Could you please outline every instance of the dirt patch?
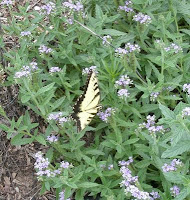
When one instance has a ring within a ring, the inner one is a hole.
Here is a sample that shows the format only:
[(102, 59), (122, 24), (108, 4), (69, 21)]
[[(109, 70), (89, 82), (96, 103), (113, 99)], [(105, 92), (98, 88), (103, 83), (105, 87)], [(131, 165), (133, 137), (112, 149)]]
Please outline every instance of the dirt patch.
[[(44, 147), (36, 143), (31, 144), (23, 146), (12, 146), (7, 138), (7, 134), (0, 129), (0, 200), (55, 200), (56, 198), (53, 191), (48, 192), (43, 195), (40, 195), (41, 184), (37, 180), (35, 173), (34, 166), (35, 161), (33, 157), (36, 152), (41, 151)], [(1, 84), (3, 79), (6, 78), (6, 74), (3, 73), (2, 78), (0, 76), (0, 103), (1, 107), (5, 110), (6, 114), (11, 120), (14, 116), (15, 121), (22, 115), (24, 114), (27, 109), (26, 107), (19, 104), (18, 97), (18, 86), (2, 87)], [(4, 69), (9, 65), (3, 58), (3, 54), (10, 49), (14, 48), (19, 45), (18, 42), (18, 38), (7, 34), (4, 31), (0, 25), (0, 34), (3, 38), (5, 46), (5, 48), (0, 50), (0, 64)], [(19, 1), (14, 1), (12, 11), (19, 12), (18, 5), (24, 6), (26, 2), (29, 2), (29, 9), (33, 9), (34, 6), (41, 6), (42, 0), (38, 0), (28, 1), (23, 0)], [(9, 8), (0, 6), (0, 24), (8, 25), (10, 17)], [(39, 118), (34, 113), (29, 111), (31, 118), (33, 122), (38, 122)], [(9, 122), (4, 118), (0, 116), (0, 124), (4, 124), (9, 125)], [(41, 122), (40, 126), (43, 130), (43, 122)]]

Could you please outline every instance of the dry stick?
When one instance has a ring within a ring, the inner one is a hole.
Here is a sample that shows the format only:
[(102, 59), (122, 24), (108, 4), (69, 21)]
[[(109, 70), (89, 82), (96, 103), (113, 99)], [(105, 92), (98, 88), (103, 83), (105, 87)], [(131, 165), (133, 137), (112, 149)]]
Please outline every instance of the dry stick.
[(97, 34), (93, 31), (78, 21), (76, 20), (74, 20), (74, 21), (90, 32), (94, 35), (96, 36), (107, 43), (108, 44), (115, 49), (116, 49), (112, 44), (99, 35)]
[[(73, 21), (75, 22), (81, 26), (85, 29), (87, 30), (94, 35), (99, 38), (103, 41), (104, 41), (109, 45), (115, 49), (116, 49), (112, 44), (99, 35), (84, 25), (78, 21), (76, 20)], [(147, 83), (146, 82), (138, 71), (137, 69), (136, 72), (137, 74), (146, 85)]]

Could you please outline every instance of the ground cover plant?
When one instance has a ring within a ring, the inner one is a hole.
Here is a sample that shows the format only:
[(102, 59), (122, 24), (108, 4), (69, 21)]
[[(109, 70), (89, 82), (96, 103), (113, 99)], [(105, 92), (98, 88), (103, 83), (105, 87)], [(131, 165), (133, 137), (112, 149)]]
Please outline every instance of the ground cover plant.
[[(8, 25), (2, 25), (3, 33), (17, 38), (17, 45), (7, 52), (2, 36), (0, 43), (3, 54), (2, 58), (5, 64), (1, 66), (1, 85), (5, 86), (15, 85), (19, 86), (19, 96), (20, 104), (27, 107), (26, 113), (18, 119), (8, 119), (2, 107), (0, 114), (8, 120), (10, 124), (0, 124), (0, 129), (7, 133), (7, 138), (11, 140), (12, 145), (24, 145), (36, 142), (48, 147), (48, 151), (34, 154), (35, 166), (37, 179), (42, 183), (41, 194), (51, 188), (55, 188), (57, 200), (72, 199), (81, 200), (85, 198), (113, 200), (136, 199), (152, 200), (157, 199), (170, 199), (181, 200), (190, 198), (189, 154), (190, 148), (190, 132), (189, 127), (190, 105), (190, 74), (189, 70), (190, 62), (189, 49), (190, 33), (189, 29), (190, 3), (186, 1), (169, 0), (165, 1), (161, 0), (104, 1), (98, 0), (70, 1), (47, 1), (41, 6), (29, 6), (28, 2), (23, 6), (19, 6), (15, 9), (16, 1), (1, 0), (1, 5), (10, 13)], [(100, 90), (102, 107), (97, 115), (85, 129), (78, 133), (75, 123), (70, 117), (73, 111), (72, 107), (82, 92), (90, 69), (96, 73)], [(39, 116), (40, 121), (31, 121), (30, 110)], [(39, 129), (42, 122), (45, 126), (45, 130)]]

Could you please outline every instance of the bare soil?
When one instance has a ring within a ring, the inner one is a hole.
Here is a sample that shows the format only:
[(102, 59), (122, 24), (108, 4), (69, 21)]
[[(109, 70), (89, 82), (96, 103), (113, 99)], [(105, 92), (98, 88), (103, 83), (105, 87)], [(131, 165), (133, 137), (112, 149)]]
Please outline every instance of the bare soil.
[[(35, 143), (23, 146), (15, 146), (11, 145), (10, 140), (7, 139), (7, 135), (4, 131), (0, 130), (0, 200), (55, 200), (56, 198), (53, 191), (48, 192), (43, 195), (40, 195), (41, 186), (36, 177), (34, 167), (34, 161), (33, 156), (36, 152), (40, 151), (45, 148), (40, 145)], [(17, 119), (25, 113), (26, 108), (19, 104), (18, 97), (18, 89), (16, 85), (15, 86), (3, 87), (1, 83), (6, 79), (6, 74), (0, 72), (0, 105), (5, 111), (9, 119)], [(8, 25), (10, 16), (9, 9), (0, 5), (0, 37), (2, 37), (5, 45), (5, 49), (0, 49), (0, 67), (7, 67), (8, 63), (3, 59), (3, 54), (10, 49), (14, 48), (18, 45), (17, 41), (17, 37), (11, 36), (5, 33), (1, 26), (3, 24)], [(19, 13), (18, 7), (19, 5), (23, 6), (25, 3), (29, 2), (30, 9), (32, 9), (36, 6), (40, 6), (44, 2), (41, 0), (33, 0), (29, 1), (23, 0), (15, 0), (13, 5), (12, 10)], [(33, 122), (38, 122), (39, 119), (34, 113), (30, 112)], [(9, 125), (9, 122), (4, 118), (0, 116), (0, 124), (4, 124)]]

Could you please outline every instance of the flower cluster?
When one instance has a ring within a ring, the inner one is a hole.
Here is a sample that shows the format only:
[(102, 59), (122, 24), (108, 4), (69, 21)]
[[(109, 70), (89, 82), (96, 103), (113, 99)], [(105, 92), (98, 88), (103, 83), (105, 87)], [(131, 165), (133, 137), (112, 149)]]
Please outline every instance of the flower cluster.
[(51, 74), (54, 73), (62, 71), (61, 70), (61, 68), (57, 67), (51, 67), (49, 70), (50, 75)]
[(108, 121), (108, 119), (113, 113), (114, 115), (115, 109), (111, 108), (107, 108), (105, 112), (101, 112), (103, 111), (97, 113), (97, 114), (101, 120), (107, 123)]
[(40, 45), (40, 47), (38, 49), (41, 54), (45, 53), (46, 54), (51, 53), (53, 50), (52, 49), (47, 47), (48, 46), (42, 45)]
[(187, 107), (183, 109), (182, 112), (182, 117), (189, 116), (190, 116), (190, 107)]
[(162, 167), (163, 172), (166, 172), (164, 173), (172, 171), (177, 171), (177, 169), (181, 167), (182, 165), (183, 167), (183, 164), (180, 159), (173, 159), (170, 164), (170, 165), (165, 163)]
[(67, 19), (67, 23), (69, 24), (73, 24), (73, 14), (75, 13), (79, 14), (80, 13), (84, 19), (85, 17), (84, 10), (84, 6), (82, 5), (80, 1), (78, 1), (74, 4), (71, 0), (68, 0), (68, 2), (64, 2), (63, 4), (64, 5), (62, 6), (70, 11), (66, 11), (64, 15)]
[(188, 95), (190, 95), (190, 84), (184, 84), (183, 87), (183, 91), (187, 91)]
[[(55, 177), (57, 175), (61, 174), (61, 173), (63, 169), (67, 169), (71, 167), (73, 167), (73, 165), (63, 161), (60, 163), (60, 168), (53, 170), (49, 168), (50, 162), (49, 163), (48, 158), (44, 158), (42, 152), (38, 151), (35, 155), (36, 162), (34, 164), (34, 168), (37, 169), (38, 173), (37, 171), (37, 176), (42, 177), (40, 176)], [(63, 162), (66, 163), (66, 166), (62, 164), (64, 163)]]
[(103, 36), (103, 40), (102, 43), (105, 47), (106, 45), (111, 43), (112, 39), (110, 35), (105, 35), (107, 36)]
[(147, 25), (151, 23), (152, 21), (151, 17), (147, 15), (144, 15), (143, 13), (139, 13), (133, 16), (133, 20), (137, 22), (140, 22), (140, 24), (144, 24)]
[(1, 5), (7, 5), (8, 6), (13, 4), (12, 0), (3, 0), (1, 3)]
[(138, 182), (138, 176), (133, 176), (131, 171), (128, 166), (133, 162), (132, 156), (131, 158), (130, 156), (128, 161), (119, 161), (119, 165), (121, 166), (120, 171), (120, 172), (122, 175), (123, 179), (121, 183), (120, 182), (120, 186), (125, 188), (125, 194), (128, 195), (130, 194), (133, 197), (138, 200), (144, 199), (145, 200), (152, 199), (150, 200), (158, 199), (160, 197), (158, 193), (153, 191), (153, 192), (150, 193), (139, 190), (140, 189), (136, 186)]
[(123, 6), (119, 6), (119, 9), (124, 11), (128, 13), (130, 12), (134, 12), (133, 8), (131, 8), (132, 3), (133, 5), (132, 1), (125, 1), (125, 5)]
[(127, 54), (134, 52), (140, 52), (140, 49), (139, 45), (136, 44), (134, 45), (130, 43), (126, 43), (128, 44), (125, 44), (125, 48), (124, 49), (119, 47), (119, 49), (118, 47), (115, 51), (116, 56), (120, 56), (120, 57)]
[(148, 130), (151, 135), (155, 137), (157, 132), (159, 132), (164, 133), (164, 129), (163, 126), (155, 126), (155, 115), (151, 116), (149, 115), (147, 116), (147, 120), (146, 124), (144, 121), (141, 125), (140, 123), (139, 126), (137, 130), (140, 131), (145, 128)]
[(171, 194), (174, 198), (175, 197), (180, 194), (180, 188), (179, 187), (175, 185), (176, 186), (174, 186), (171, 188), (170, 189)]
[(22, 31), (20, 35), (23, 36), (27, 36), (31, 35), (31, 32), (29, 31), (23, 31), (23, 33)]
[(82, 11), (82, 13), (84, 8), (80, 1), (77, 1), (76, 4), (72, 3), (72, 1), (70, 0), (68, 2), (64, 2), (63, 5), (63, 7), (68, 8), (71, 10), (76, 11), (74, 12), (78, 12)]
[(97, 66), (92, 66), (88, 68), (84, 68), (82, 71), (82, 74), (85, 75), (85, 74), (89, 74), (90, 71), (92, 71), (96, 73), (97, 74), (98, 73), (97, 68)]
[(57, 122), (61, 125), (64, 125), (62, 124), (68, 121), (68, 118), (64, 117), (62, 117), (63, 113), (61, 112), (58, 113), (53, 113), (49, 114), (49, 115), (47, 119), (48, 121), (52, 121), (52, 120)]
[[(59, 193), (59, 200), (65, 200), (65, 192), (66, 191), (63, 191)], [(68, 198), (66, 200), (70, 200), (72, 199)]]
[(129, 97), (130, 93), (129, 94), (128, 89), (120, 89), (117, 93), (120, 98), (125, 99), (128, 97)]
[(42, 6), (40, 9), (42, 13), (46, 15), (50, 15), (51, 13), (55, 12), (55, 3), (51, 2), (47, 3), (47, 4)]
[(166, 87), (163, 87), (162, 90), (165, 91), (171, 91), (173, 88), (170, 86)]
[(180, 46), (173, 43), (169, 46), (164, 48), (165, 51), (168, 52), (172, 52), (176, 53), (183, 52), (182, 48)]
[(30, 77), (32, 73), (33, 72), (39, 69), (38, 68), (38, 67), (36, 62), (32, 62), (27, 66), (23, 66), (21, 69), (21, 71), (15, 73), (15, 74), (14, 78), (17, 79), (24, 77)]
[(120, 79), (116, 81), (115, 84), (116, 87), (120, 86), (124, 86), (124, 87), (129, 85), (132, 84), (133, 84), (133, 80), (130, 79), (128, 75), (123, 75), (119, 78)]
[(154, 102), (154, 100), (155, 102), (158, 97), (160, 93), (158, 92), (152, 92), (150, 95), (150, 101)]
[(58, 141), (58, 137), (54, 135), (49, 135), (51, 136), (47, 136), (47, 141), (49, 141), (49, 143), (57, 142)]

